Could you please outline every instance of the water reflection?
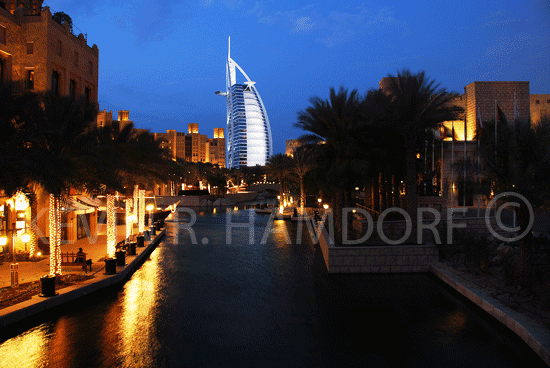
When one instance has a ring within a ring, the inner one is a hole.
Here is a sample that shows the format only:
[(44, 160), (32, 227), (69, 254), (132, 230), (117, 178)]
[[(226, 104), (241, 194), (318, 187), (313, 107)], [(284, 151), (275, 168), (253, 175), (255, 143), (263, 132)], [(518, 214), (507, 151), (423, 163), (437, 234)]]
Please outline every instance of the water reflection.
[[(516, 367), (535, 356), (530, 350), (516, 343), (484, 317), (479, 315), (427, 275), (328, 275), (319, 247), (311, 243), (307, 227), (302, 223), (301, 239), (292, 222), (274, 220), (266, 244), (261, 243), (270, 216), (254, 216), (254, 243), (249, 245), (249, 228), (232, 228), (232, 244), (226, 244), (226, 212), (199, 216), (192, 228), (199, 242), (194, 242), (188, 228), (190, 215), (180, 213), (182, 222), (167, 223), (166, 239), (122, 288), (103, 292), (67, 311), (63, 315), (0, 344), (0, 367), (100, 367), (259, 366), (264, 367), (297, 366), (373, 366)], [(249, 223), (249, 211), (240, 211), (231, 218), (235, 223)], [(286, 231), (293, 244), (286, 244)]]
[(118, 329), (121, 335), (119, 340), (119, 354), (123, 359), (122, 367), (152, 366), (154, 354), (160, 347), (154, 310), (159, 300), (157, 295), (159, 282), (162, 282), (159, 270), (159, 252), (154, 252), (144, 266), (141, 272), (136, 273), (127, 283), (124, 288), (120, 303), (122, 307), (118, 321)]
[(22, 368), (31, 367), (47, 367), (49, 360), (49, 347), (53, 333), (52, 333), (52, 323), (45, 323), (35, 327), (20, 335), (6, 341), (0, 347), (0, 367), (7, 367)]

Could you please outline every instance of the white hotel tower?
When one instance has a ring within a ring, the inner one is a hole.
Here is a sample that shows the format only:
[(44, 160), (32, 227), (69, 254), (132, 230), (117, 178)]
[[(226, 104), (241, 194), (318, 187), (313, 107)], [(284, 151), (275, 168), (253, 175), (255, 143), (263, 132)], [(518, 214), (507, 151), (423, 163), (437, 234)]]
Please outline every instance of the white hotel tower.
[[(265, 165), (267, 160), (272, 154), (273, 148), (270, 124), (265, 107), (255, 85), (243, 70), (230, 56), (230, 40), (226, 68), (226, 92), (216, 91), (217, 95), (226, 96), (227, 108), (226, 151), (226, 168), (237, 168), (245, 166)], [(247, 80), (243, 84), (236, 84), (236, 67)]]

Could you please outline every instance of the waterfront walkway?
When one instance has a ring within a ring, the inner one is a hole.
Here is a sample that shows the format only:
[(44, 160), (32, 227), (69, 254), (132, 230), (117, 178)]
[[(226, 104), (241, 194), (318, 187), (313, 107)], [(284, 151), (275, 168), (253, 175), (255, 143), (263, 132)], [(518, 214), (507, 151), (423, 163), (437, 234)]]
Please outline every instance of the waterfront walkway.
[[(106, 240), (105, 235), (99, 235), (94, 245), (86, 240), (66, 245), (63, 251), (77, 251), (80, 246), (85, 250), (90, 249), (89, 256), (93, 260), (92, 272), (87, 274), (93, 277), (78, 284), (56, 290), (56, 296), (46, 298), (35, 295), (30, 299), (8, 307), (0, 309), (0, 327), (8, 326), (68, 302), (113, 285), (119, 284), (128, 279), (131, 275), (151, 253), (161, 240), (165, 233), (165, 228), (150, 239), (145, 241), (145, 247), (136, 247), (136, 256), (126, 256), (126, 265), (117, 267), (117, 273), (113, 275), (104, 275), (105, 263), (97, 260), (105, 257), (106, 249)], [(43, 261), (37, 262), (20, 262), (26, 264), (20, 275), (20, 283), (34, 281), (49, 273), (49, 265)], [(4, 283), (7, 278), (8, 287), (10, 282), (9, 263), (7, 269), (0, 277)], [(61, 274), (85, 274), (81, 268), (75, 268), (67, 272)], [(123, 234), (120, 229), (125, 226), (118, 226), (118, 235)], [(2, 270), (6, 270), (3, 264)], [(123, 235), (120, 240), (125, 239)]]
[[(92, 273), (94, 273), (104, 266), (104, 262), (99, 260), (104, 258), (107, 252), (106, 243), (106, 224), (97, 224), (97, 235), (90, 237), (81, 239), (71, 244), (61, 244), (61, 250), (63, 253), (68, 252), (76, 253), (82, 247), (87, 259), (92, 259)], [(19, 261), (19, 283), (25, 283), (39, 280), (43, 276), (49, 274), (49, 255), (39, 261)], [(0, 288), (8, 286), (11, 286), (11, 273), (10, 268), (11, 262), (4, 262), (0, 267)], [(62, 267), (62, 274), (86, 274), (80, 267), (72, 267)], [(125, 225), (117, 225), (117, 242), (121, 241), (125, 239)]]

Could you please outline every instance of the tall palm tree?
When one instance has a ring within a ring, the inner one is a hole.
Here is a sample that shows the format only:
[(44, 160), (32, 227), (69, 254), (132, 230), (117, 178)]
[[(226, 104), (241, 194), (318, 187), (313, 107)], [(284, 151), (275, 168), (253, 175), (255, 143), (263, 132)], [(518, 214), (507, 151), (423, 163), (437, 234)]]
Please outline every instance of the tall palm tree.
[(300, 213), (303, 214), (306, 201), (306, 195), (304, 185), (304, 179), (307, 173), (311, 171), (313, 167), (313, 152), (305, 147), (299, 147), (294, 150), (292, 160), (292, 170), (294, 174), (298, 177), (300, 188)]
[(41, 134), (38, 117), (41, 113), (39, 100), (36, 94), (26, 91), (22, 83), (12, 82), (6, 82), (0, 85), (0, 132), (0, 168), (0, 190), (5, 196), (10, 197), (18, 191), (24, 188), (31, 182), (43, 174), (44, 166), (41, 160), (43, 156), (37, 144)]
[[(490, 179), (494, 184), (493, 189), (495, 194), (506, 192), (514, 192), (523, 195), (533, 207), (549, 206), (550, 190), (547, 184), (550, 180), (550, 121), (542, 122), (535, 126), (531, 125), (530, 121), (516, 120), (511, 124), (499, 107), (500, 122), (498, 122), (498, 139), (495, 141), (494, 122), (486, 122), (481, 135), (480, 152), (483, 158), (484, 166)], [(518, 201), (520, 205), (517, 209), (517, 215), (519, 234), (526, 232), (520, 243), (521, 265), (521, 285), (528, 291), (532, 285), (533, 279), (531, 233), (528, 229), (530, 218), (529, 208), (526, 203)]]
[(427, 131), (440, 127), (444, 121), (456, 120), (462, 117), (463, 110), (460, 106), (455, 106), (452, 102), (456, 95), (448, 92), (422, 71), (413, 74), (408, 70), (401, 70), (396, 76), (388, 75), (385, 86), (384, 91), (389, 100), (390, 110), (385, 110), (388, 114), (386, 120), (389, 128), (402, 137), (404, 141), (406, 180), (406, 191), (408, 206), (408, 212), (412, 220), (413, 229), (417, 227), (418, 187), (418, 178), (416, 164), (416, 155), (419, 148), (423, 146)]
[(288, 156), (284, 154), (279, 153), (273, 155), (268, 158), (266, 165), (266, 169), (268, 173), (272, 176), (276, 177), (279, 183), (280, 187), (280, 192), (283, 193), (286, 191), (286, 180), (288, 176), (292, 169), (292, 159)]
[(310, 98), (310, 106), (303, 110), (298, 112), (298, 118), (295, 126), (310, 133), (301, 136), (300, 140), (312, 147), (316, 153), (319, 162), (323, 162), (325, 175), (334, 194), (334, 199), (332, 205), (334, 213), (334, 221), (337, 238), (349, 229), (342, 229), (342, 209), (350, 205), (351, 197), (351, 190), (356, 176), (364, 167), (364, 134), (367, 127), (363, 114), (363, 106), (361, 98), (356, 90), (349, 91), (342, 86), (337, 92), (332, 86), (329, 93), (329, 100), (324, 100), (319, 97)]

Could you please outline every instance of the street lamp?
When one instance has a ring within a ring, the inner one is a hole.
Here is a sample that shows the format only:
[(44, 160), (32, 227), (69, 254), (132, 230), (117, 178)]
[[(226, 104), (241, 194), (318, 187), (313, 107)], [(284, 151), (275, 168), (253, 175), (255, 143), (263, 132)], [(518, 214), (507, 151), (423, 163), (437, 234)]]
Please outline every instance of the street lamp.
[(154, 208), (154, 204), (151, 203), (147, 205), (146, 210), (149, 211), (149, 227), (152, 227), (152, 211)]
[[(11, 287), (16, 287), (19, 285), (18, 274), (18, 264), (16, 261), (16, 248), (15, 250), (17, 232), (25, 228), (18, 228), (14, 223), (12, 228), (6, 228), (4, 231), (4, 235), (0, 237), (0, 246), (5, 246), (8, 241), (8, 234), (12, 233), (11, 234), (12, 238), (12, 263), (10, 267), (11, 271)], [(26, 227), (24, 232), (21, 236), (21, 241), (25, 243), (25, 249), (30, 239), (30, 235), (26, 231)]]

